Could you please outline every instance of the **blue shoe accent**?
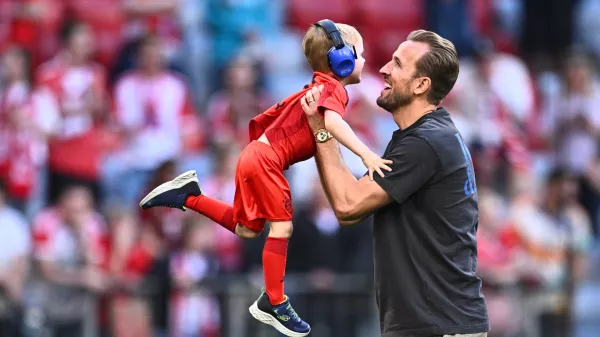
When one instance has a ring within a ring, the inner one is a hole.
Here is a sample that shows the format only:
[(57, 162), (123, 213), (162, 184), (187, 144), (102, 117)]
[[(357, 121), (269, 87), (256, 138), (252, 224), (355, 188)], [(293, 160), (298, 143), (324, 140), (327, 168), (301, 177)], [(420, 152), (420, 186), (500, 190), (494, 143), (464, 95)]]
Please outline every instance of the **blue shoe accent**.
[(271, 325), (286, 336), (295, 337), (302, 337), (308, 335), (311, 329), (309, 324), (305, 322), (300, 318), (291, 305), (288, 297), (286, 296), (284, 302), (278, 305), (271, 305), (267, 293), (263, 292), (256, 302), (250, 307), (251, 314), (258, 320), (266, 324)]
[(147, 209), (158, 206), (162, 207), (177, 208), (185, 211), (185, 202), (188, 196), (197, 196), (203, 194), (198, 184), (197, 176), (195, 171), (188, 171), (177, 177), (176, 178), (157, 187), (146, 196), (139, 204), (142, 209)]

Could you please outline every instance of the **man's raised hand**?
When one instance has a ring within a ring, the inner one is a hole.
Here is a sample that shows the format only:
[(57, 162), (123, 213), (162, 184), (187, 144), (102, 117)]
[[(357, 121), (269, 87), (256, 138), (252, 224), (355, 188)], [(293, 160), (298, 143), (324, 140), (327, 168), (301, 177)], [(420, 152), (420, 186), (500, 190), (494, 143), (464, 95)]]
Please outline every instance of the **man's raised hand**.
[(314, 86), (306, 92), (305, 96), (301, 98), (301, 106), (308, 118), (310, 126), (314, 133), (320, 129), (325, 129), (325, 125), (324, 118), (318, 114), (318, 107), (317, 103), (320, 98), (321, 92), (324, 87), (322, 84), (318, 86)]

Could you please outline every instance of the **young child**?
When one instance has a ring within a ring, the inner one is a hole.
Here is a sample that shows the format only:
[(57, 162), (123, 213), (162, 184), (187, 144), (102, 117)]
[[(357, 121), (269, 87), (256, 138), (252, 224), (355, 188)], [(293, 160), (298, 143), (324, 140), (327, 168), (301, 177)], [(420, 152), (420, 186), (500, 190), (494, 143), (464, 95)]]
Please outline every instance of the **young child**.
[[(265, 290), (250, 308), (251, 314), (261, 322), (271, 325), (285, 335), (295, 337), (306, 336), (310, 331), (310, 326), (298, 317), (284, 293), (284, 282), (287, 248), (293, 227), (291, 222), (293, 210), (289, 185), (283, 172), (295, 163), (311, 158), (316, 152), (316, 142), (324, 142), (333, 137), (361, 157), (371, 176), (375, 170), (383, 176), (381, 169), (392, 171), (387, 165), (392, 162), (382, 159), (363, 144), (343, 119), (346, 107), (349, 100), (344, 85), (359, 83), (364, 63), (362, 37), (354, 27), (342, 24), (337, 25), (329, 20), (323, 20), (308, 29), (303, 41), (303, 51), (314, 72), (313, 80), (299, 92), (284, 99), (252, 120), (249, 126), (250, 142), (239, 157), (236, 170), (236, 189), (233, 206), (210, 198), (202, 194), (195, 171), (187, 171), (173, 180), (157, 187), (140, 202), (140, 207), (146, 209), (157, 206), (177, 208), (184, 210), (188, 208), (201, 213), (242, 238), (254, 238), (263, 231), (266, 221), (270, 221), (270, 230), (264, 246), (262, 259), (264, 272)], [(299, 100), (315, 85), (323, 85), (322, 94), (318, 104), (325, 119), (326, 130), (320, 130), (313, 135)]]

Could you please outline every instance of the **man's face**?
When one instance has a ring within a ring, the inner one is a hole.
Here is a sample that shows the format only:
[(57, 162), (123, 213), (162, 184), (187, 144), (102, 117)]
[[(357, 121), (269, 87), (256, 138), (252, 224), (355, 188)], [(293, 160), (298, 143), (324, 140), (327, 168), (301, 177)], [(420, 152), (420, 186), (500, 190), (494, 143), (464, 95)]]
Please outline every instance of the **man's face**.
[(157, 41), (155, 42), (146, 44), (141, 48), (140, 55), (140, 67), (145, 70), (153, 72), (163, 69), (164, 60), (161, 51), (161, 44)]
[(560, 194), (562, 203), (566, 205), (569, 205), (577, 202), (579, 191), (578, 185), (576, 180), (572, 177), (567, 177), (562, 181)]
[(414, 92), (418, 84), (416, 77), (415, 79), (416, 67), (416, 63), (428, 50), (427, 44), (411, 41), (404, 41), (394, 53), (392, 60), (385, 65), (380, 70), (386, 84), (377, 100), (378, 106), (390, 112), (392, 112), (403, 106), (410, 104), (414, 98)]
[(82, 60), (86, 60), (90, 58), (93, 53), (95, 49), (95, 42), (93, 34), (91, 30), (88, 26), (80, 25), (73, 34), (70, 39), (70, 49), (72, 54), (77, 58)]
[(73, 225), (81, 224), (81, 223), (89, 214), (92, 209), (92, 199), (88, 189), (81, 187), (73, 187), (63, 195), (61, 199), (60, 205), (64, 217), (67, 222)]
[(549, 184), (548, 189), (547, 198), (552, 201), (557, 203), (561, 207), (567, 206), (577, 202), (579, 191), (577, 182), (574, 177), (568, 176), (560, 179)]
[(566, 74), (566, 78), (568, 86), (573, 92), (578, 93), (585, 92), (588, 86), (587, 86), (591, 77), (592, 71), (584, 65), (580, 64), (573, 64), (568, 66)]

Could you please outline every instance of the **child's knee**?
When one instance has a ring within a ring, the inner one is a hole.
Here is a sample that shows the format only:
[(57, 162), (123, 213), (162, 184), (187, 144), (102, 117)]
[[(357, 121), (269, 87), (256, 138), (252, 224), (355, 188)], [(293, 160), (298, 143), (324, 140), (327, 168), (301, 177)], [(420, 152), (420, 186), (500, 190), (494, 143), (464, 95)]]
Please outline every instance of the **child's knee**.
[(243, 239), (253, 239), (260, 235), (263, 232), (257, 232), (253, 231), (250, 229), (239, 224), (238, 224), (235, 231), (236, 235)]
[(292, 235), (293, 229), (293, 225), (291, 221), (283, 221), (279, 222), (272, 222), (270, 223), (270, 227), (269, 236), (274, 237), (286, 238), (290, 238)]

